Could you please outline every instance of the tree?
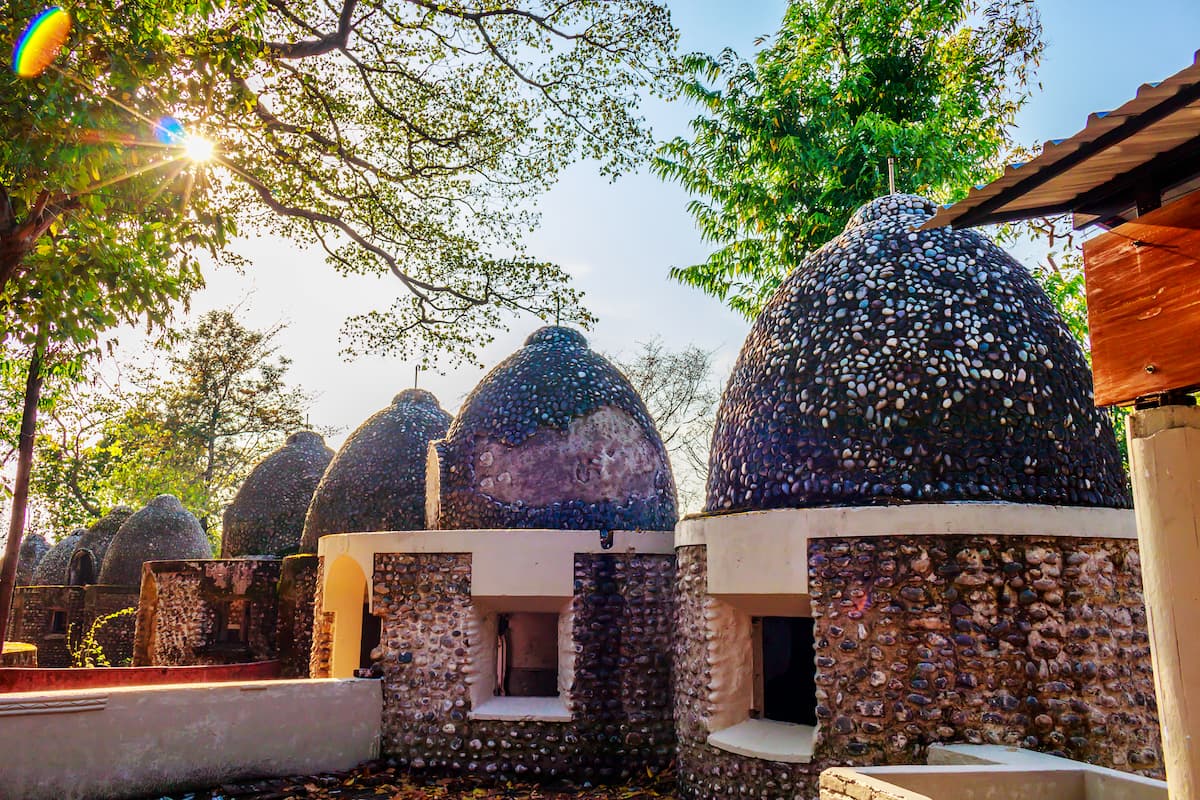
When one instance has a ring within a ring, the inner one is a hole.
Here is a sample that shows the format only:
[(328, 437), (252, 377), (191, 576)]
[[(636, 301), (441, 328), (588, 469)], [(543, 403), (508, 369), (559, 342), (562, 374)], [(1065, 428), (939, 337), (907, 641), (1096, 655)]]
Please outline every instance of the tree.
[(38, 461), (43, 465), (34, 488), (61, 526), (97, 516), (101, 510), (122, 503), (143, 504), (164, 491), (177, 495), (215, 538), (219, 530), (219, 510), (228, 502), (254, 466), (292, 432), (304, 426), (310, 398), (284, 381), (291, 361), (279, 355), (276, 342), (281, 326), (256, 331), (241, 325), (232, 309), (205, 313), (194, 326), (169, 342), (165, 370), (152, 366), (133, 369), (135, 390), (109, 393), (97, 400), (94, 392), (77, 392), (52, 413), (50, 423), (38, 442)]
[(640, 344), (637, 352), (630, 358), (614, 357), (614, 361), (642, 397), (668, 451), (675, 476), (680, 509), (686, 512), (701, 511), (704, 504), (708, 469), (708, 455), (721, 391), (712, 374), (712, 353), (692, 344), (680, 351), (669, 351), (658, 338)]
[(653, 167), (662, 178), (676, 181), (696, 197), (688, 206), (705, 238), (720, 246), (704, 263), (674, 268), (671, 276), (719, 298), (751, 318), (804, 256), (839, 233), (855, 208), (888, 191), (888, 158), (894, 159), (898, 189), (923, 193), (940, 202), (958, 198), (973, 184), (989, 176), (1010, 145), (1007, 130), (1028, 95), (1031, 76), (1042, 50), (1040, 21), (1032, 0), (791, 0), (778, 35), (749, 63), (728, 49), (715, 58), (697, 53), (686, 58), (682, 94), (704, 109), (692, 123), (692, 139), (678, 138), (661, 146)]
[[(668, 90), (675, 34), (666, 8), (650, 0), (515, 0), (509, 3), (417, 0), (346, 0), (342, 2), (133, 0), (115, 6), (102, 0), (74, 4), (75, 32), (59, 64), (32, 84), (9, 76), (0, 81), (0, 161), (28, 166), (28, 174), (0, 179), (14, 205), (8, 226), (0, 217), (0, 296), (12, 276), (34, 268), (23, 256), (36, 251), (57, 225), (95, 224), (101, 239), (110, 238), (115, 203), (92, 188), (142, 168), (152, 185), (141, 197), (170, 197), (174, 207), (186, 207), (196, 243), (219, 245), (238, 231), (267, 231), (322, 248), (342, 271), (392, 273), (402, 294), (389, 310), (362, 315), (348, 329), (349, 350), (373, 347), (407, 354), (451, 351), (469, 359), (511, 312), (589, 321), (561, 268), (527, 257), (519, 240), (535, 221), (526, 202), (549, 185), (564, 165), (580, 155), (594, 158), (611, 174), (626, 170), (647, 152), (651, 141), (636, 110), (641, 90)], [(19, 1), (2, 24), (10, 41), (36, 6)], [(171, 116), (183, 125), (165, 149), (154, 140), (155, 121)], [(61, 165), (64, 175), (40, 176), (34, 164)]]
[[(31, 469), (39, 396), (52, 351), (76, 366), (105, 330), (124, 320), (160, 325), (199, 281), (196, 252), (229, 258), (224, 244), (242, 229), (263, 229), (322, 247), (345, 272), (392, 272), (405, 294), (389, 311), (366, 314), (351, 327), (350, 351), (368, 345), (428, 357), (439, 348), (468, 359), (509, 313), (561, 310), (566, 320), (589, 321), (562, 269), (527, 257), (518, 240), (535, 220), (523, 206), (578, 154), (595, 157), (616, 174), (646, 152), (649, 137), (636, 113), (637, 89), (665, 88), (675, 37), (666, 9), (650, 0), (586, 0), (474, 5), (423, 0), (345, 0), (339, 5), (267, 0), (234, 3), (221, 0), (81, 0), (71, 6), (75, 29), (62, 55), (35, 81), (0, 73), (0, 336), (5, 360), (25, 363), (25, 387), (7, 552), (19, 549)], [(32, 0), (15, 0), (0, 19), (2, 38), (12, 42), (41, 7)], [(0, 569), (0, 643), (4, 638), (16, 562), (13, 554)]]

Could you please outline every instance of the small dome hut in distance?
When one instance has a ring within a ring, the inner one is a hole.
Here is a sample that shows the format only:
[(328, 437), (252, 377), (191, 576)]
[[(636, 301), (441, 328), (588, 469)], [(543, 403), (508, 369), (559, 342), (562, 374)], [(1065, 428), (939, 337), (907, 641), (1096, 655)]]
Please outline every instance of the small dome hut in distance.
[(156, 497), (142, 509), (130, 515), (121, 526), (109, 545), (101, 567), (98, 582), (105, 585), (136, 587), (141, 585), (142, 565), (145, 561), (168, 560), (211, 559), (212, 548), (196, 517), (186, 510), (174, 495), (163, 494)]
[(408, 389), (396, 395), (391, 405), (372, 416), (350, 435), (328, 466), (313, 496), (304, 525), (301, 552), (315, 553), (320, 537), (330, 533), (425, 529), (425, 461), (429, 442), (444, 435), (450, 422), (450, 415), (442, 409), (433, 393), (419, 389)]
[(334, 455), (319, 434), (311, 431), (300, 431), (291, 434), (283, 445), (261, 461), (249, 474), (232, 502), (224, 511), (222, 533), (222, 559), (249, 556), (285, 556), (299, 551), (306, 514), (316, 488)]

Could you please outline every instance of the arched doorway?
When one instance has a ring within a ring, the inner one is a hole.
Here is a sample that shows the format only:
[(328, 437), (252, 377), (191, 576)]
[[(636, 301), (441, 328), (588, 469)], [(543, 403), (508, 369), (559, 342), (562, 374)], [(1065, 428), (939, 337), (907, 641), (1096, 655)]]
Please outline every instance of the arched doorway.
[(94, 554), (89, 550), (85, 549), (77, 549), (73, 554), (69, 563), (67, 584), (73, 586), (85, 586), (95, 584), (97, 571)]
[(324, 581), (324, 611), (333, 613), (331, 678), (352, 677), (355, 669), (363, 665), (364, 658), (379, 642), (380, 626), (369, 613), (369, 583), (359, 564), (351, 556), (343, 555), (337, 558), (329, 568)]

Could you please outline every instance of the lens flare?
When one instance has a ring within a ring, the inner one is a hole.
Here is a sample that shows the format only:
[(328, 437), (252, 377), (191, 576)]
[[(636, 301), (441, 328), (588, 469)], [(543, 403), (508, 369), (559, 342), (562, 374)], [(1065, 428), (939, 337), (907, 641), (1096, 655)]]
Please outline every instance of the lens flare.
[(155, 124), (154, 131), (155, 138), (161, 143), (165, 145), (181, 145), (187, 137), (186, 132), (182, 124), (177, 119), (168, 116), (161, 119)]
[(69, 13), (60, 7), (48, 7), (29, 23), (15, 45), (12, 60), (12, 67), (16, 74), (23, 78), (34, 78), (40, 76), (50, 65), (61, 51), (69, 35), (71, 27), (71, 19)]
[(193, 135), (188, 135), (183, 142), (183, 146), (188, 158), (195, 162), (205, 162), (211, 159), (215, 153), (215, 146), (213, 142), (205, 138)]

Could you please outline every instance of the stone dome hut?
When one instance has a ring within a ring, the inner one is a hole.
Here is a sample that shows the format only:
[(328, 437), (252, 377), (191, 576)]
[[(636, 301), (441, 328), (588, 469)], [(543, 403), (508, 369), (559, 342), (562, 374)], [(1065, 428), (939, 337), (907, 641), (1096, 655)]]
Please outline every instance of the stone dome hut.
[(391, 534), (353, 533), (326, 535), (320, 542), (320, 602), (313, 647), (314, 677), (350, 675), (358, 668), (382, 675), (385, 688), (383, 752), (411, 768), (507, 777), (525, 775), (611, 781), (667, 767), (674, 755), (670, 675), (672, 627), (674, 488), (665, 450), (640, 398), (618, 370), (590, 350), (580, 333), (557, 326), (536, 331), (519, 351), (490, 372), (468, 398), (444, 438), (430, 447), (426, 515), (433, 530)]
[(68, 585), (68, 570), (75, 550), (87, 529), (80, 528), (73, 531), (53, 545), (49, 549), (41, 559), (33, 573), (32, 585), (41, 586), (61, 586)]
[(142, 565), (145, 561), (188, 559), (207, 559), (212, 557), (211, 546), (196, 517), (185, 509), (174, 495), (163, 494), (156, 497), (142, 509), (130, 515), (121, 526), (109, 546), (100, 570), (99, 584), (135, 587), (141, 585)]
[(787, 279), (752, 326), (729, 382), (715, 423), (707, 511), (969, 500), (1128, 508), (1132, 506), (1109, 418), (1092, 403), (1090, 372), (1082, 351), (1029, 271), (984, 236), (972, 230), (916, 230), (936, 211), (932, 203), (920, 197), (892, 194), (856, 211), (843, 234), (804, 261)]
[(807, 258), (786, 280), (753, 325), (721, 402), (712, 446), (706, 515), (682, 521), (676, 531), (678, 636), (673, 667), (681, 790), (691, 798), (816, 795), (816, 775), (827, 766), (921, 762), (923, 748), (939, 741), (1016, 745), (1151, 775), (1161, 768), (1134, 520), (1109, 419), (1093, 406), (1087, 362), (1041, 289), (1020, 264), (975, 231), (922, 230), (935, 208), (921, 197), (894, 195), (876, 199), (855, 213), (843, 233)]
[(122, 505), (113, 508), (110, 512), (87, 528), (82, 534), (71, 557), (67, 583), (71, 585), (87, 585), (97, 583), (99, 571), (112, 541), (123, 524), (135, 512), (131, 507)]
[(677, 519), (675, 489), (665, 448), (641, 398), (620, 371), (590, 348), (579, 331), (550, 325), (531, 334), (521, 349), (492, 370), (467, 398), (444, 439), (435, 443), (430, 454), (430, 525), (441, 529), (524, 528), (627, 530), (670, 530)]
[(38, 565), (49, 550), (50, 546), (41, 534), (34, 533), (25, 535), (19, 551), (16, 579), (16, 586), (25, 586), (33, 584), (34, 573)]
[(441, 407), (433, 393), (418, 389), (408, 389), (396, 395), (391, 405), (372, 416), (350, 435), (328, 466), (312, 498), (304, 525), (301, 553), (316, 553), (319, 538), (329, 533), (396, 530), (418, 530), (425, 527), (425, 461), (429, 442), (445, 434), (451, 418)]
[(298, 551), (303, 532), (305, 517), (316, 487), (334, 455), (319, 434), (311, 431), (300, 431), (291, 434), (283, 445), (261, 461), (246, 478), (233, 501), (224, 511), (222, 533), (222, 558), (249, 556), (286, 556)]
[[(10, 618), (10, 628), (18, 639), (37, 645), (40, 666), (63, 667), (72, 665), (72, 651), (96, 620), (137, 605), (139, 587), (136, 583), (125, 585), (103, 585), (102, 566), (117, 532), (134, 513), (128, 506), (118, 506), (87, 528), (78, 529), (51, 548), (34, 571), (31, 585), (20, 586), (15, 593)], [(134, 624), (130, 617), (111, 618), (94, 632), (96, 640), (112, 664), (124, 663), (131, 656)]]

